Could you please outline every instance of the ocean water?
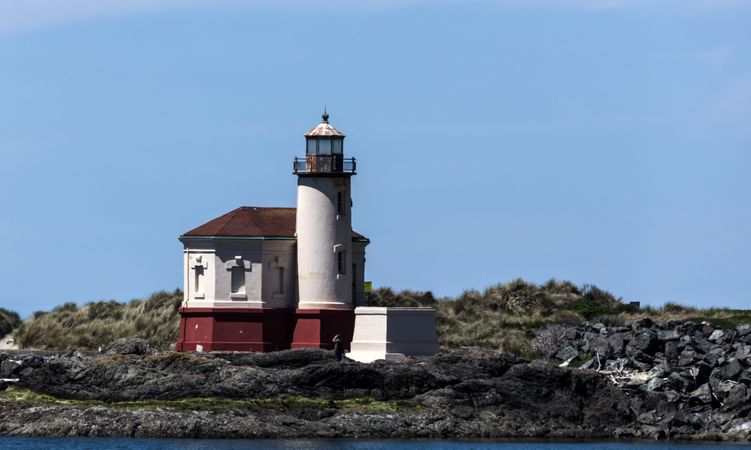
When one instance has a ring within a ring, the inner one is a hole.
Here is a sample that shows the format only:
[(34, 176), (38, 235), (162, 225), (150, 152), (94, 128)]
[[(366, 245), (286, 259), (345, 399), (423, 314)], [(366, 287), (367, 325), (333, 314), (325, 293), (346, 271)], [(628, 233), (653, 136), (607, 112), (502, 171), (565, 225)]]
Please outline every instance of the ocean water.
[(722, 450), (751, 450), (751, 444), (695, 443), (657, 443), (645, 442), (623, 443), (601, 442), (568, 442), (562, 443), (540, 442), (447, 441), (443, 440), (257, 440), (201, 440), (97, 438), (10, 438), (0, 437), (0, 449), (6, 450), (96, 450), (104, 449), (125, 450), (253, 450), (259, 449), (279, 450), (283, 449), (304, 450), (322, 450), (326, 449), (345, 450), (414, 450), (419, 449), (442, 450), (619, 450), (709, 450), (715, 448)]

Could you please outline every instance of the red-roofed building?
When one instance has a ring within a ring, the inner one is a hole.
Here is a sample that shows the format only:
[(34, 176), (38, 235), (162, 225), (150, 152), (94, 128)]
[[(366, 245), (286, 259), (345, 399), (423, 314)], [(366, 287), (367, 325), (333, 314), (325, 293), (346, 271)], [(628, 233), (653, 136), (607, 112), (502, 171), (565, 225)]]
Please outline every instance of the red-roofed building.
[(303, 347), (332, 348), (332, 337), (339, 334), (346, 343), (351, 341), (354, 325), (354, 308), (363, 302), (365, 250), (369, 240), (353, 231), (351, 225), (351, 176), (356, 173), (355, 159), (343, 157), (343, 134), (328, 123), (328, 115), (324, 114), (322, 123), (306, 133), (306, 158), (295, 158), (293, 167), (298, 179), (297, 208), (240, 207), (187, 232), (179, 237), (184, 246), (184, 300), (181, 309), (180, 338), (176, 349), (183, 351), (266, 351)]

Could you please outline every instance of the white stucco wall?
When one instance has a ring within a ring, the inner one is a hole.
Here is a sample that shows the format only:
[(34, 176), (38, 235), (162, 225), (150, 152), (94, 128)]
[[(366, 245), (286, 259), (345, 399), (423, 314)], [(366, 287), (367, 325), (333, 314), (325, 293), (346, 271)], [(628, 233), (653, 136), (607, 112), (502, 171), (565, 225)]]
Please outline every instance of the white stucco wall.
[(347, 357), (362, 362), (369, 362), (381, 359), (399, 359), (405, 356), (426, 356), (435, 354), (439, 351), (435, 322), (435, 310), (430, 308), (358, 307), (355, 310), (355, 326), (353, 340), (351, 344), (351, 352)]
[[(342, 177), (298, 176), (296, 228), (297, 232), (297, 263), (298, 272), (299, 308), (352, 308), (352, 243), (350, 177)], [(344, 251), (344, 274), (338, 274), (338, 251)], [(338, 201), (337, 192), (342, 192), (343, 215), (337, 213)]]
[[(264, 303), (264, 307), (281, 308), (295, 307), (297, 303), (296, 278), (297, 271), (296, 250), (296, 242), (292, 240), (268, 240), (263, 242), (263, 276), (261, 297)], [(281, 289), (279, 289), (279, 272), (276, 271), (282, 268), (282, 282)]]
[[(295, 240), (286, 240), (183, 239), (184, 247), (184, 306), (192, 307), (265, 308), (279, 308), (294, 307), (296, 300), (294, 277), (296, 263), (295, 256)], [(236, 293), (231, 293), (232, 281), (232, 266), (242, 266), (244, 289)], [(201, 293), (195, 291), (195, 265), (202, 265), (204, 274)], [(281, 293), (279, 289), (278, 267), (284, 268), (284, 278)]]

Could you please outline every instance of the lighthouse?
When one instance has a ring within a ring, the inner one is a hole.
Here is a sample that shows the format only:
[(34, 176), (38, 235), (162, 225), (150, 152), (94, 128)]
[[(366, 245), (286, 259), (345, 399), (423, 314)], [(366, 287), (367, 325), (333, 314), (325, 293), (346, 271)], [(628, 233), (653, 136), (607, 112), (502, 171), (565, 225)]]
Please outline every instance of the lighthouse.
[(271, 351), (295, 348), (333, 348), (332, 338), (339, 335), (346, 348), (351, 349), (350, 358), (362, 362), (436, 354), (438, 350), (434, 308), (364, 307), (364, 281), (365, 249), (371, 241), (352, 229), (351, 181), (357, 170), (356, 159), (344, 155), (344, 134), (330, 124), (328, 114), (324, 111), (321, 122), (305, 134), (305, 155), (293, 159), (293, 173), (297, 179), (297, 208), (242, 206), (183, 234), (184, 298), (180, 309), (180, 336), (176, 346), (177, 351)]
[(183, 245), (184, 279), (184, 299), (180, 308), (180, 336), (176, 349), (183, 351), (269, 351), (293, 348), (333, 348), (332, 338), (338, 334), (346, 344), (352, 341), (355, 319), (354, 308), (363, 304), (365, 249), (370, 240), (352, 230), (351, 178), (356, 172), (356, 159), (343, 157), (344, 134), (330, 125), (328, 114), (324, 112), (321, 123), (305, 133), (305, 157), (294, 157), (293, 171), (297, 179), (297, 208), (281, 207), (242, 206), (185, 233), (179, 238)]
[(354, 326), (354, 309), (361, 294), (356, 287), (362, 285), (362, 264), (358, 266), (357, 261), (364, 261), (364, 246), (353, 247), (351, 180), (356, 173), (356, 158), (344, 156), (344, 144), (345, 134), (330, 125), (328, 113), (324, 112), (321, 122), (305, 134), (306, 152), (303, 158), (295, 157), (293, 166), (297, 181), (297, 213), (296, 217), (298, 297), (296, 324), (292, 347), (330, 347), (333, 336), (340, 334), (345, 342), (350, 342)]

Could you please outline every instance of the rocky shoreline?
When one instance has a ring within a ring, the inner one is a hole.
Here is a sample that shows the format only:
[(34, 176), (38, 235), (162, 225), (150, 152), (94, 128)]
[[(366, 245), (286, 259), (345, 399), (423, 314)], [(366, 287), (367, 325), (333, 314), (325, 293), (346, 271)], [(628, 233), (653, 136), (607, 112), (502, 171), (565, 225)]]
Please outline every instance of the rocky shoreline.
[(336, 364), (328, 351), (299, 350), (260, 354), (192, 354), (152, 351), (146, 343), (131, 340), (119, 343), (101, 354), (38, 355), (21, 351), (0, 353), (0, 378), (19, 379), (14, 384), (0, 382), (0, 435), (27, 436), (74, 436), (232, 438), (488, 438), (748, 440), (751, 435), (749, 389), (751, 378), (751, 326), (722, 331), (705, 324), (671, 322), (657, 325), (645, 320), (614, 327), (601, 324), (538, 330), (538, 340), (547, 349), (546, 360), (529, 361), (504, 352), (464, 349), (431, 357), (392, 362)]

